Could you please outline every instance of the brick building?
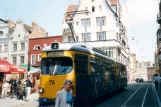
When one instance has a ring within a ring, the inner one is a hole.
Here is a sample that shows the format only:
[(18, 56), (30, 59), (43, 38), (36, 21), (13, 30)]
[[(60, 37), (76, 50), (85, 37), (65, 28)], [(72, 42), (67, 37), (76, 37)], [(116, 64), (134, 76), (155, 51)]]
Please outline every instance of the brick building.
[(30, 62), (31, 66), (38, 67), (40, 67), (41, 55), (41, 51), (43, 47), (48, 46), (53, 42), (58, 42), (62, 43), (62, 36), (48, 36), (50, 37), (35, 38), (30, 38), (29, 41), (29, 50), (28, 57), (29, 55), (28, 59)]
[(155, 68), (153, 67), (148, 67), (147, 69), (147, 73), (148, 81), (151, 81), (153, 76), (155, 73)]

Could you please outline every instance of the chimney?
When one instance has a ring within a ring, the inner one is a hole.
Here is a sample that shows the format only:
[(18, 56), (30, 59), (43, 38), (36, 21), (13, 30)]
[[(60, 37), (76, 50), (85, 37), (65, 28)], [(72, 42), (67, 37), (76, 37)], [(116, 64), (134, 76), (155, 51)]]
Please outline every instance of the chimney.
[(16, 23), (19, 24), (23, 23), (24, 22), (20, 19), (18, 19)]

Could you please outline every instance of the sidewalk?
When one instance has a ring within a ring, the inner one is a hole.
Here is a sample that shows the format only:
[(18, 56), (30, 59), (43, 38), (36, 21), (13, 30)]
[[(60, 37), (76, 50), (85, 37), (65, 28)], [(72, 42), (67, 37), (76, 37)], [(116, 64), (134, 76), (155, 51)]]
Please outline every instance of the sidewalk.
[(158, 91), (156, 91), (155, 86), (153, 83), (153, 90), (155, 94), (157, 101), (159, 107), (161, 107), (161, 89)]
[(33, 93), (32, 95), (31, 93), (30, 100), (28, 102), (24, 101), (26, 102), (22, 102), (18, 104), (14, 105), (14, 107), (23, 107), (25, 105), (31, 103), (29, 104), (34, 103), (36, 103), (39, 97), (39, 94), (37, 93)]

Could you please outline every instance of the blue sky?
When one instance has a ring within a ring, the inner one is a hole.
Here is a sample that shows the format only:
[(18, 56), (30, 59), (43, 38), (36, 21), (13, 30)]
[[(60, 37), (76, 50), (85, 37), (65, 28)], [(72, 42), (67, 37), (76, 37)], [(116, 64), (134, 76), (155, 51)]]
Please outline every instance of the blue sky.
[[(127, 1), (127, 5), (133, 25), (134, 30), (136, 35), (134, 35), (132, 29), (127, 13), (124, 3), (124, 1), (125, 0), (120, 0), (120, 3), (123, 4), (122, 9), (123, 15), (122, 13), (123, 21), (124, 25), (127, 26), (127, 35), (129, 39), (129, 44), (131, 48), (131, 51), (136, 53), (137, 57), (137, 59), (142, 60), (149, 60), (153, 61), (155, 48), (156, 44), (156, 33), (158, 26), (156, 22), (156, 16), (159, 9), (158, 8), (157, 0), (126, 0), (125, 1)], [(78, 0), (30, 0), (5, 0), (1, 2), (0, 11), (0, 18), (5, 19), (6, 12), (6, 8), (7, 10), (7, 16), (6, 18), (15, 21), (19, 18), (23, 20), (25, 24), (31, 25), (31, 22), (34, 21), (36, 22), (48, 32), (49, 32), (49, 35), (60, 35), (62, 32), (62, 20), (65, 13), (68, 5), (72, 3), (74, 4), (79, 2), (78, 1)], [(132, 41), (132, 36), (134, 36), (134, 41)], [(139, 45), (136, 41), (136, 40), (139, 41)], [(144, 58), (141, 57), (144, 56)], [(146, 6), (145, 4), (146, 1)]]

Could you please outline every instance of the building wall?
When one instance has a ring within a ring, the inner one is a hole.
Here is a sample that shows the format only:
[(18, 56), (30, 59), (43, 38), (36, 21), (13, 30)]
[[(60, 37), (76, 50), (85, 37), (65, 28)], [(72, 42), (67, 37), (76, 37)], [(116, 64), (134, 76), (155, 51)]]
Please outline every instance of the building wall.
[(153, 80), (153, 76), (155, 73), (155, 68), (153, 67), (148, 67), (147, 69), (147, 73), (148, 81), (152, 81)]
[[(129, 64), (129, 50), (128, 48), (126, 30), (120, 22), (119, 24), (119, 19), (115, 16), (108, 6), (108, 5), (106, 2), (106, 0), (94, 0), (94, 2), (91, 1), (93, 0), (80, 0), (80, 1), (77, 7), (77, 11), (86, 10), (90, 11), (89, 12), (86, 16), (86, 14), (74, 14), (73, 23), (75, 33), (78, 39), (78, 41), (87, 43), (93, 47), (99, 48), (107, 53), (107, 56), (120, 60), (122, 62), (127, 65), (127, 69), (129, 73), (130, 69)], [(72, 35), (71, 31), (66, 23), (66, 20), (69, 19), (65, 17), (63, 23), (63, 42), (72, 42)], [(114, 3), (112, 7), (113, 8), (115, 12), (119, 13), (120, 5), (119, 5), (117, 0), (115, 1), (116, 3), (112, 2), (114, 1), (112, 0), (107, 0), (109, 4), (113, 3)], [(105, 38), (106, 39), (100, 40), (98, 38), (98, 32), (104, 32), (106, 33)], [(102, 21), (102, 25), (97, 25), (98, 21), (98, 17), (104, 17), (105, 19), (104, 25)], [(87, 41), (83, 41), (83, 37), (84, 33), (90, 33), (90, 38), (87, 39)], [(75, 10), (71, 10), (71, 6), (69, 6), (67, 10), (67, 12), (73, 11)], [(92, 6), (94, 6), (95, 10), (96, 11), (92, 12)], [(89, 23), (85, 26), (83, 20), (86, 20), (85, 23)], [(87, 19), (90, 19), (90, 22), (87, 21)], [(101, 10), (100, 8), (101, 5)]]
[(0, 20), (0, 33), (1, 31), (0, 36), (0, 51), (1, 49), (0, 54), (0, 58), (3, 59), (8, 60), (9, 58), (7, 57), (9, 57), (8, 53), (8, 49), (7, 48), (5, 49), (4, 50), (5, 46), (8, 46), (8, 36), (9, 30), (8, 26), (7, 21)]
[[(14, 30), (10, 37), (9, 42), (9, 57), (10, 55), (9, 61), (12, 63), (17, 65), (18, 67), (21, 63), (22, 65), (23, 63), (20, 62), (21, 59), (19, 58), (22, 56), (24, 56), (24, 63), (25, 64), (27, 64), (28, 60), (28, 38), (27, 40), (28, 36), (29, 33), (27, 32), (26, 31), (23, 25), (23, 21), (19, 19), (20, 20), (17, 20), (15, 29)], [(17, 44), (17, 51), (14, 51), (13, 46), (13, 44)], [(25, 43), (25, 48), (21, 49), (21, 43)], [(16, 63), (13, 61), (14, 57), (16, 57)]]
[(31, 32), (32, 30), (32, 32), (29, 36), (29, 38), (33, 38), (46, 37), (47, 36), (47, 32), (42, 28), (38, 26), (35, 22), (32, 22)]
[[(41, 51), (43, 47), (48, 46), (53, 42), (58, 42), (62, 43), (62, 36), (48, 36), (50, 37), (37, 38), (29, 39), (29, 55), (28, 60), (30, 61), (31, 65), (36, 66), (40, 66), (40, 61), (38, 59), (39, 56), (37, 56), (41, 54)], [(33, 59), (32, 59), (32, 55), (36, 55), (36, 59), (33, 60), (36, 60), (36, 63), (34, 64), (32, 63)], [(35, 49), (36, 46), (39, 46), (41, 48), (39, 49)]]

